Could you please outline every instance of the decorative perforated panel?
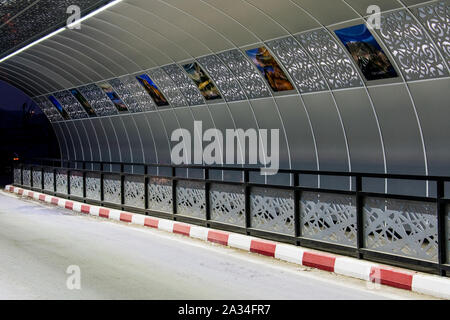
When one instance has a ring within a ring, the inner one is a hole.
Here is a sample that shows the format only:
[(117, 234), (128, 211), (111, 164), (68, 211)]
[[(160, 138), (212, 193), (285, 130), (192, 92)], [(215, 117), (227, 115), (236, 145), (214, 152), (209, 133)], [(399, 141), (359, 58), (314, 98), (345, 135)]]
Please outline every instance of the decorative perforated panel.
[(244, 227), (245, 225), (245, 203), (244, 188), (241, 186), (218, 184), (212, 184), (210, 188), (210, 198), (211, 220)]
[(369, 249), (388, 253), (437, 262), (438, 256), (437, 217), (435, 204), (422, 202), (390, 199), (386, 200), (377, 198), (366, 198), (364, 206), (364, 233), (365, 247)]
[(209, 74), (212, 79), (215, 83), (225, 99), (225, 100), (230, 101), (237, 101), (246, 99), (244, 92), (240, 86), (238, 82), (234, 76), (218, 57), (214, 55), (209, 56), (202, 57), (198, 59), (198, 60)]
[(417, 16), (441, 51), (448, 63), (450, 63), (450, 1), (441, 1), (439, 2), (430, 4), (423, 7), (418, 8)]
[(186, 100), (170, 77), (160, 68), (150, 70), (147, 72), (151, 79), (156, 82), (156, 83), (167, 98), (172, 106), (176, 107), (187, 106), (188, 104)]
[(23, 176), (23, 185), (26, 186), (31, 186), (31, 172), (30, 168), (23, 168), (22, 174)]
[(205, 189), (204, 184), (199, 182), (185, 181), (179, 181), (176, 186), (177, 204), (177, 213), (183, 215), (199, 218), (206, 219), (206, 214)]
[(124, 195), (125, 205), (134, 207), (139, 208), (145, 208), (145, 186), (143, 177), (131, 176), (127, 176), (125, 179), (124, 191)]
[(293, 37), (289, 37), (281, 39), (268, 42), (267, 45), (271, 48), (275, 55), (286, 68), (298, 89), (302, 93), (303, 93), (327, 90), (327, 85), (319, 69), (314, 63), (307, 53), (298, 43)]
[(33, 182), (33, 187), (36, 188), (41, 189), (42, 187), (42, 169), (38, 168), (33, 168), (33, 178), (32, 176)]
[(60, 114), (50, 101), (44, 96), (40, 96), (42, 97), (37, 97), (33, 98), (35, 102), (39, 107), (45, 115), (46, 115), (50, 122), (60, 121), (64, 120)]
[(72, 119), (77, 119), (86, 118), (89, 116), (88, 115), (80, 104), (72, 94), (68, 91), (60, 91), (62, 92), (57, 92), (53, 94), (58, 100), (61, 104), (63, 108), (67, 111)]
[(44, 189), (48, 191), (55, 191), (54, 188), (54, 175), (53, 171), (48, 170), (44, 170)]
[(104, 187), (103, 186), (104, 196), (104, 201), (117, 204), (121, 204), (121, 180), (120, 175), (114, 174), (104, 175), (103, 183)]
[(235, 78), (239, 81), (246, 94), (249, 99), (268, 97), (271, 95), (270, 90), (247, 58), (239, 50), (236, 49), (220, 53), (217, 55), (228, 67), (234, 74)]
[(56, 175), (56, 192), (59, 193), (63, 194), (67, 194), (68, 188), (67, 170), (57, 170)]
[(329, 85), (332, 89), (337, 89), (362, 86), (363, 84), (356, 69), (341, 47), (334, 38), (333, 39), (327, 31), (323, 29), (320, 29), (300, 34), (296, 36), (302, 45), (309, 53), (312, 58), (315, 59), (316, 64), (320, 67), (323, 74), (328, 81)]
[(421, 27), (408, 12), (402, 10), (383, 14), (381, 18), (381, 25), (380, 34), (396, 60), (407, 81), (441, 77), (448, 75), (446, 68), (437, 50), (432, 44), (423, 31)]
[(204, 104), (204, 101), (200, 93), (197, 88), (194, 84), (187, 76), (182, 69), (175, 64), (171, 64), (173, 65), (164, 66), (163, 69), (170, 77), (181, 92), (188, 102), (189, 105), (197, 105)]
[(166, 212), (167, 213), (172, 213), (173, 209), (172, 188), (172, 183), (170, 179), (155, 177), (149, 178), (148, 191), (148, 207), (150, 210)]
[(300, 202), (300, 211), (301, 233), (302, 237), (351, 246), (356, 246), (357, 235), (356, 222), (356, 202), (354, 197), (345, 195), (310, 192), (302, 192)]
[(86, 173), (86, 197), (89, 199), (100, 201), (101, 199), (101, 186), (100, 175), (95, 173)]
[(79, 88), (78, 89), (81, 93), (88, 101), (98, 116), (104, 116), (117, 114), (118, 112), (117, 110), (110, 100), (99, 87), (94, 84), (90, 84)]
[(14, 184), (20, 185), (21, 183), (21, 169), (19, 168), (14, 168)]
[(83, 173), (81, 172), (75, 171), (71, 171), (70, 174), (70, 194), (79, 197), (83, 197)]
[(295, 235), (294, 218), (294, 195), (292, 191), (261, 188), (252, 188), (250, 198), (251, 220), (251, 227), (257, 229), (289, 235)]

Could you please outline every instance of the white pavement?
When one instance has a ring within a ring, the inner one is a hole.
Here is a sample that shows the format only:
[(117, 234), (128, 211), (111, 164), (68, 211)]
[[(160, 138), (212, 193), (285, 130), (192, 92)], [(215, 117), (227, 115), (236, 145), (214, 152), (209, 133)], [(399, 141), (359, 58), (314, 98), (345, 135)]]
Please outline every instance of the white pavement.
[[(84, 215), (46, 204), (18, 198), (14, 195), (0, 192), (0, 299), (345, 299), (430, 299), (431, 297), (412, 292), (366, 282), (311, 268), (287, 263), (270, 258), (162, 231)], [(81, 271), (81, 290), (69, 290), (65, 284), (70, 275), (65, 272), (70, 265), (79, 266)]]

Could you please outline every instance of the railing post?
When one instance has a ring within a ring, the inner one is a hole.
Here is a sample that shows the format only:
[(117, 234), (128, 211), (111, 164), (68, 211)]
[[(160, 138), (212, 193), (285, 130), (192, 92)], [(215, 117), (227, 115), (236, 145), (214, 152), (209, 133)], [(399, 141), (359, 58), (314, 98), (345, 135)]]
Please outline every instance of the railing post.
[(205, 182), (205, 205), (206, 217), (205, 215), (206, 221), (207, 221), (211, 220), (211, 216), (210, 199), (210, 184), (207, 180), (209, 180), (209, 170), (208, 168), (204, 168), (204, 179), (206, 180)]
[(86, 189), (86, 171), (83, 170), (82, 175), (82, 184), (83, 192), (82, 194), (83, 200), (85, 203), (87, 194)]
[[(299, 187), (299, 176), (298, 172), (293, 174), (293, 178), (294, 196), (294, 219), (295, 237), (298, 237), (297, 238), (301, 236), (301, 232), (300, 227), (301, 226), (300, 219), (300, 192), (301, 191), (296, 188)], [(299, 241), (297, 241), (297, 245), (300, 245)]]
[(176, 188), (177, 184), (176, 177), (176, 169), (175, 167), (171, 167), (172, 181), (172, 208), (173, 214), (176, 214), (177, 212), (177, 199)]
[(33, 166), (30, 166), (30, 188), (33, 188), (34, 187), (33, 178)]
[(56, 170), (57, 170), (55, 166), (53, 169), (53, 193), (56, 193), (56, 189), (57, 191), (56, 186), (57, 186), (56, 179)]
[(440, 276), (446, 276), (446, 271), (442, 267), (443, 264), (446, 264), (447, 260), (447, 248), (446, 225), (447, 221), (446, 220), (446, 205), (443, 199), (445, 196), (445, 182), (442, 180), (437, 180), (437, 191), (436, 195), (437, 207), (437, 217), (438, 239), (438, 269)]
[(251, 189), (249, 185), (249, 171), (245, 169), (244, 170), (244, 187), (245, 207), (245, 226), (247, 235), (251, 234), (250, 233), (249, 229), (251, 228), (251, 208), (250, 201), (251, 201), (250, 197)]
[(121, 200), (122, 210), (124, 209), (123, 207), (125, 204), (125, 178), (124, 169), (124, 165), (122, 162), (120, 165), (120, 178), (121, 196)]
[(148, 190), (149, 178), (147, 175), (148, 175), (148, 166), (146, 165), (144, 165), (144, 202), (144, 206), (145, 210), (148, 210), (149, 206)]
[(45, 167), (41, 166), (41, 190), (42, 192), (45, 188), (45, 183), (44, 179), (45, 175), (44, 172), (44, 168)]
[(100, 200), (102, 204), (104, 200), (104, 175), (103, 170), (104, 172), (104, 167), (103, 163), (104, 162), (100, 163)]
[(364, 227), (363, 216), (364, 198), (362, 194), (361, 195), (362, 189), (362, 177), (358, 175), (354, 178), (356, 178), (356, 183), (355, 187), (356, 191), (356, 221), (357, 237), (356, 242), (358, 253), (358, 259), (363, 259), (363, 254), (361, 250), (364, 246)]
[(70, 179), (71, 181), (70, 176), (71, 171), (69, 168), (67, 171), (67, 195), (70, 196), (71, 192), (70, 183)]

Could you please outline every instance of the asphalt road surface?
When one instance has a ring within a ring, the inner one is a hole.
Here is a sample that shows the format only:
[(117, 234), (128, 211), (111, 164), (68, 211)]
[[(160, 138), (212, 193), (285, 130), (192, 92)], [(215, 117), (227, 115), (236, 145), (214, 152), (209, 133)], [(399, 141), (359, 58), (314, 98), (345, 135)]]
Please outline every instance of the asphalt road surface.
[(29, 200), (20, 199), (14, 195), (0, 192), (0, 299), (225, 299), (378, 299), (430, 299), (430, 297), (384, 286), (375, 287), (363, 281), (309, 268), (294, 265), (263, 256), (156, 230), (73, 213), (67, 210)]

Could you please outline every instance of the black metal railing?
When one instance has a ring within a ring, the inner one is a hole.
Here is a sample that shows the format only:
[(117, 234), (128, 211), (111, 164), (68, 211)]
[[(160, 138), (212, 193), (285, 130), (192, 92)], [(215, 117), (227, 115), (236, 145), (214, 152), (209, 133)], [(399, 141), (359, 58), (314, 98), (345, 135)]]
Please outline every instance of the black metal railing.
[[(162, 164), (130, 163), (49, 159), (36, 159), (17, 164), (14, 170), (14, 185), (97, 205), (103, 205), (119, 209), (236, 232), (357, 257), (439, 274), (445, 276), (450, 269), (449, 240), (449, 200), (445, 196), (445, 184), (450, 181), (450, 177), (391, 174), (332, 172), (304, 170), (279, 170), (280, 174), (288, 175), (290, 182), (285, 184), (265, 184), (252, 182), (250, 175), (261, 169), (257, 168), (188, 165), (177, 166)], [(432, 197), (415, 195), (368, 192), (363, 186), (366, 179), (422, 181), (434, 188)], [(347, 177), (353, 181), (351, 190), (339, 190), (301, 186), (302, 176), (318, 176)], [(227, 171), (240, 173), (238, 180), (211, 179), (212, 171)], [(194, 178), (180, 175), (180, 171), (185, 169), (200, 171), (202, 176)]]

